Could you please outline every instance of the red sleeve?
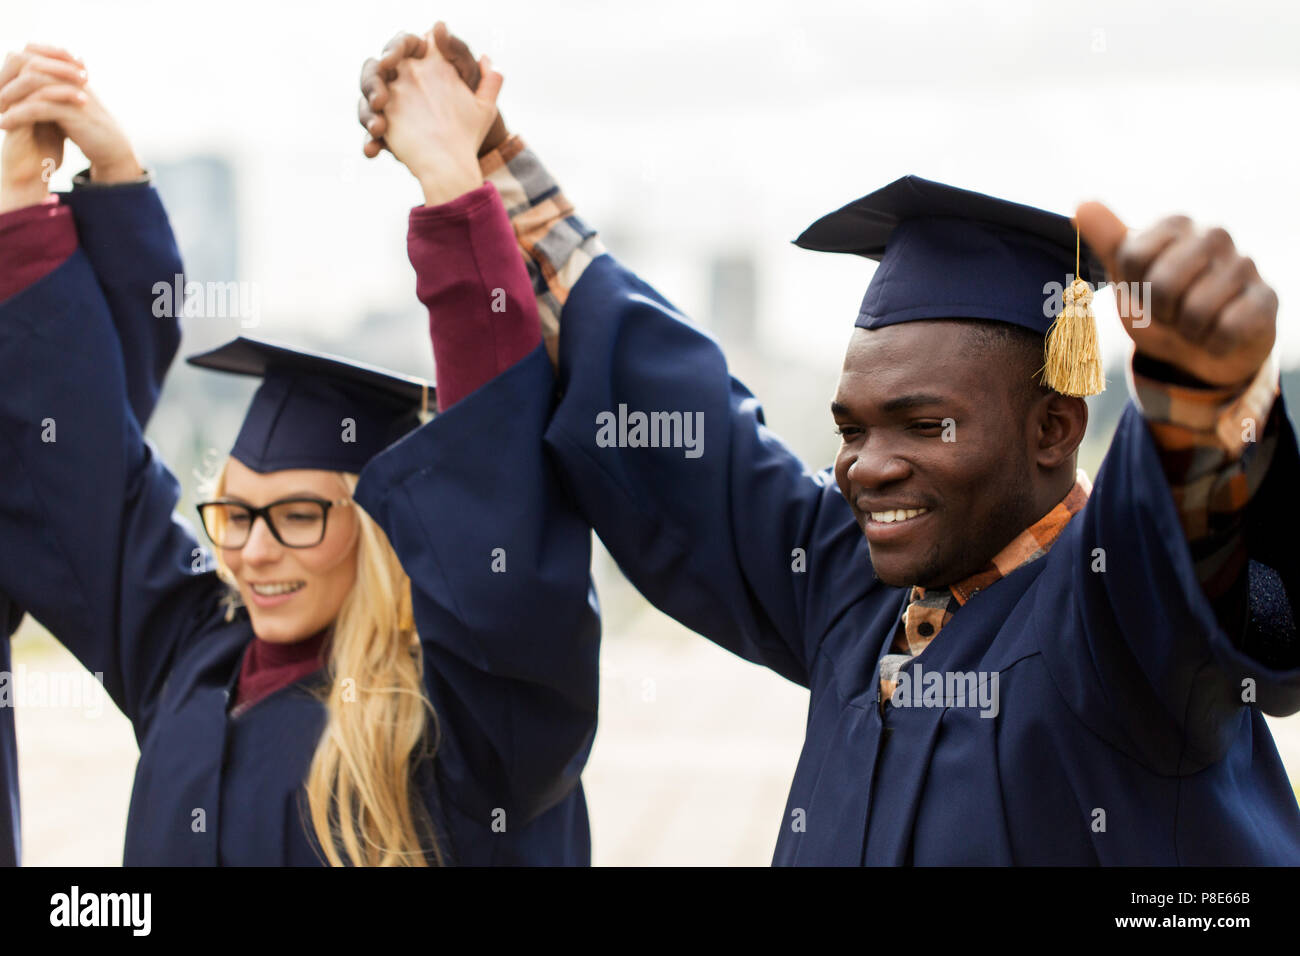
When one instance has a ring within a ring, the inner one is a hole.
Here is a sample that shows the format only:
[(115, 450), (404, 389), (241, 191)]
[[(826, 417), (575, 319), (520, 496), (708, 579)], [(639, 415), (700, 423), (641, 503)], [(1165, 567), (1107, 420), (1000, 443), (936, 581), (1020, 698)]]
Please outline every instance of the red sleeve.
[(77, 247), (77, 236), (70, 208), (57, 202), (57, 197), (52, 196), (44, 202), (0, 214), (0, 301), (6, 300), (34, 284), (59, 267), (74, 253)]
[(489, 182), (441, 206), (413, 208), (409, 219), (408, 254), (417, 276), (417, 295), (428, 310), (435, 365), (438, 407), (443, 411), (532, 352), (542, 340), (538, 312), (529, 277), (517, 245), (514, 230), (496, 187)]

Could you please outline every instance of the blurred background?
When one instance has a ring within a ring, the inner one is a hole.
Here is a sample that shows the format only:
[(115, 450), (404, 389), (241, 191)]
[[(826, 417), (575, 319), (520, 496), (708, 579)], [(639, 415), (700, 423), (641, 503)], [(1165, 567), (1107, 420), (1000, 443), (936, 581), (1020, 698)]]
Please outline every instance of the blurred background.
[[(1295, 118), (1300, 115), (1300, 8), (1280, 2), (900, 3), (659, 0), (651, 5), (505, 0), (207, 3), (64, 0), (42, 4), (7, 2), (0, 37), (8, 50), (32, 40), (64, 45), (86, 60), (92, 86), (127, 129), (168, 204), (192, 280), (239, 283), (253, 310), (185, 320), (185, 354), (245, 333), (320, 348), (420, 375), (433, 376), (427, 330), (404, 247), (406, 213), (421, 200), (417, 185), (390, 156), (364, 160), (355, 112), (359, 65), (398, 30), (424, 31), (440, 18), (507, 77), (500, 101), (508, 125), (537, 151), (608, 248), (722, 342), (735, 372), (763, 400), (769, 423), (813, 466), (830, 464), (837, 441), (827, 406), (872, 262), (800, 251), (789, 242), (815, 218), (908, 172), (1067, 213), (1082, 199), (1100, 198), (1136, 227), (1175, 211), (1227, 228), (1282, 298), (1279, 353), (1285, 368), (1300, 365), (1300, 326), (1289, 319), (1300, 292)], [(595, 567), (605, 617), (601, 725), (587, 779), (596, 864), (764, 864), (769, 861), (802, 738), (807, 692), (723, 652), (648, 608), (602, 554)], [(102, 715), (67, 707), (17, 710), (26, 864), (118, 864), (136, 750), (130, 726), (109, 704)], [(191, 514), (197, 476), (229, 448), (252, 387), (176, 364), (149, 433), (187, 490), (182, 513)], [(1096, 400), (1081, 466), (1094, 475), (1124, 400), (1125, 338), (1105, 292), (1097, 300), (1111, 388)], [(14, 640), (15, 668), (73, 670), (78, 665), (29, 619)], [(1271, 723), (1293, 781), (1300, 782), (1300, 716)], [(55, 187), (85, 165), (71, 148)], [(1295, 396), (1300, 374), (1289, 373), (1284, 387)]]

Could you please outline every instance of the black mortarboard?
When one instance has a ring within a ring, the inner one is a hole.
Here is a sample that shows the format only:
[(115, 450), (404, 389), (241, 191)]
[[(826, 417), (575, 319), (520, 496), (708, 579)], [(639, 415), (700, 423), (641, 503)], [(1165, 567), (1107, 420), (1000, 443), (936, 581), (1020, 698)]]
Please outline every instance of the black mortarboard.
[[(1049, 305), (1054, 302), (1074, 306), (1076, 292), (1071, 288), (1070, 275), (1098, 286), (1106, 280), (1103, 266), (1088, 247), (1080, 243), (1073, 222), (1066, 216), (908, 175), (817, 220), (794, 241), (803, 249), (858, 254), (881, 262), (866, 291), (855, 325), (869, 329), (920, 319), (977, 319), (1007, 322), (1047, 335), (1059, 313)], [(1100, 363), (1092, 343), (1072, 325), (1067, 348), (1071, 364), (1094, 363), (1099, 377)], [(1079, 388), (1066, 394), (1090, 394), (1085, 385)], [(1080, 314), (1088, 304), (1079, 299)], [(1055, 365), (1049, 355), (1049, 375)]]
[(425, 381), (331, 355), (241, 336), (215, 349), (187, 357), (189, 364), (228, 373), (259, 377), (264, 380), (253, 396), (231, 454), (246, 466), (261, 473), (287, 469), (318, 469), (359, 473), (372, 457), (419, 425), (432, 404), (435, 389)]

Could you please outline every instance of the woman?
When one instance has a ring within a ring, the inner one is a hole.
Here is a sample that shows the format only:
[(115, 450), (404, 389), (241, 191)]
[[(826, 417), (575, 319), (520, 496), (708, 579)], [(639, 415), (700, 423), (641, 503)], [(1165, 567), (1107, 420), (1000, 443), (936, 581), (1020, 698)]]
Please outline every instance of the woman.
[[(104, 278), (79, 247), (70, 220), (60, 236), (42, 238), (56, 266), (0, 305), (0, 378), (14, 384), (0, 395), (0, 441), (13, 450), (0, 491), (0, 587), (71, 648), (132, 720), (141, 748), (127, 829), (126, 863), (267, 864), (587, 863), (590, 856), (580, 773), (594, 734), (598, 621), (588, 589), (589, 531), (567, 508), (549, 471), (515, 472), (513, 460), (540, 461), (540, 422), (552, 383), (527, 278), (514, 252), (512, 231), (498, 202), (498, 243), (516, 263), (501, 313), (495, 289), (446, 288), (427, 257), (415, 262), (422, 297), (432, 310), (456, 308), (456, 321), (493, 324), (502, 347), (453, 409), (419, 426), (428, 391), (419, 382), (339, 359), (241, 339), (192, 360), (197, 364), (264, 379), (202, 516), (218, 552), (213, 570), (186, 525), (173, 519), (177, 484), (146, 443), (126, 398), (130, 347), (115, 331)], [(459, 224), (484, 213), (475, 154), (494, 116), (499, 75), (472, 95), (444, 62), (430, 59), (407, 69), (413, 82), (441, 104), (434, 123), (400, 122), (400, 157), (420, 180), (431, 207), (418, 211), (430, 252), (453, 243)], [(3, 88), (6, 167), (39, 168), (55, 151), (37, 132), (54, 124), (79, 145), (96, 170), (138, 169), (128, 143), (84, 84), (41, 70), (38, 63)], [(158, 277), (180, 271), (161, 210), (146, 186), (122, 223)], [(132, 284), (136, 308), (147, 308), (153, 285)], [(28, 180), (10, 191), (32, 206), (38, 187)], [(0, 234), (39, 235), (24, 221)]]

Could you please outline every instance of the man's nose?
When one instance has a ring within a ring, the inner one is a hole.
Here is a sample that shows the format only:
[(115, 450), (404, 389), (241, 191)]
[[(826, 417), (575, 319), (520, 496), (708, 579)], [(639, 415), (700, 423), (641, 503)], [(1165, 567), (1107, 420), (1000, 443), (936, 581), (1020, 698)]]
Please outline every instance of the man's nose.
[(904, 479), (909, 476), (911, 471), (910, 464), (896, 453), (895, 449), (882, 440), (868, 438), (861, 445), (854, 460), (848, 468), (847, 475), (850, 482), (864, 488), (878, 488)]

